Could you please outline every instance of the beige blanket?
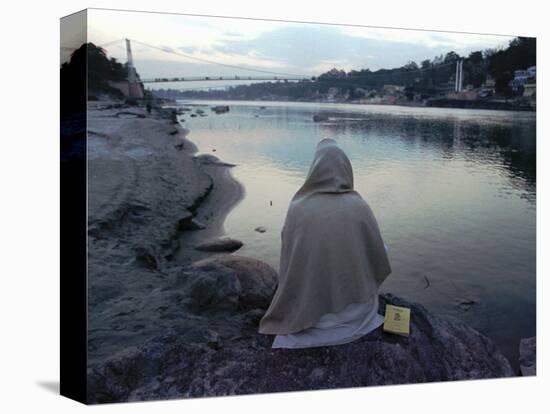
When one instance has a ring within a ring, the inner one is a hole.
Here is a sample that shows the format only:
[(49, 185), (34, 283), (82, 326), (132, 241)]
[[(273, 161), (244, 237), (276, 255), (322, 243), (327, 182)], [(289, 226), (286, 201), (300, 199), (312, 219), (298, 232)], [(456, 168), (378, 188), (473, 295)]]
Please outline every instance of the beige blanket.
[(298, 332), (315, 324), (324, 314), (339, 312), (352, 303), (364, 303), (369, 301), (377, 288), (391, 272), (389, 262), (377, 222), (369, 206), (353, 188), (353, 173), (350, 161), (334, 140), (325, 139), (319, 143), (305, 182), (291, 201), (283, 228), (279, 283), (271, 304), (260, 323), (260, 332), (266, 334), (288, 334)]

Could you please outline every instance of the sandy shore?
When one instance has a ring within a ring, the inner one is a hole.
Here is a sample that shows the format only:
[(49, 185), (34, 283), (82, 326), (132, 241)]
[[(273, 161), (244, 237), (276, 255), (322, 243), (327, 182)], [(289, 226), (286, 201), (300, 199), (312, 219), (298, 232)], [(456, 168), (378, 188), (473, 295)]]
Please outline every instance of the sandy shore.
[[(200, 231), (182, 232), (179, 239), (179, 243), (180, 247), (178, 253), (174, 256), (175, 261), (182, 263), (190, 263), (205, 257), (205, 253), (193, 248), (207, 241), (215, 239), (225, 234), (224, 222), (228, 214), (238, 203), (244, 197), (244, 189), (240, 183), (234, 179), (231, 173), (231, 167), (209, 156), (199, 156), (198, 159), (202, 169), (211, 177), (213, 185), (207, 197), (201, 201), (199, 207), (195, 212), (195, 219), (206, 227)], [(213, 253), (208, 254), (210, 257)]]
[[(154, 111), (150, 115), (142, 108), (122, 106), (112, 102), (90, 102), (88, 114), (88, 195), (89, 297), (89, 349), (90, 363), (100, 361), (114, 353), (140, 343), (173, 324), (169, 318), (161, 320), (158, 309), (164, 306), (153, 299), (155, 292), (166, 288), (166, 280), (183, 265), (214, 255), (213, 253), (195, 250), (196, 245), (223, 235), (223, 222), (229, 212), (243, 196), (243, 187), (231, 176), (231, 167), (210, 156), (196, 156), (197, 147), (187, 138), (189, 131), (174, 123), (168, 111)], [(188, 227), (191, 220), (204, 224), (204, 229), (192, 230)], [(151, 309), (153, 303), (159, 307)]]

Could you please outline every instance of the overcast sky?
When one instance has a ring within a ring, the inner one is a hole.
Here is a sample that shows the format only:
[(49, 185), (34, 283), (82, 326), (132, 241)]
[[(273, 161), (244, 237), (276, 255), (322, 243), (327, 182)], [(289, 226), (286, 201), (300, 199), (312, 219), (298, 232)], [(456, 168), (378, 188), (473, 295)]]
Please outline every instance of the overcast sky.
[[(506, 46), (513, 36), (502, 36), (343, 26), (278, 22), (223, 18), (211, 18), (191, 16), (97, 10), (88, 10), (88, 40), (96, 44), (101, 45), (117, 39), (128, 38), (162, 48), (170, 53), (146, 47), (134, 41), (132, 47), (136, 67), (142, 78), (179, 76), (252, 75), (252, 72), (199, 62), (175, 54), (180, 53), (192, 57), (221, 63), (277, 72), (304, 75), (317, 75), (334, 67), (346, 70), (368, 68), (372, 70), (399, 67), (411, 60), (418, 62), (453, 50), (462, 55), (466, 55), (471, 51)], [(109, 55), (126, 62), (124, 43), (119, 42), (106, 47)]]

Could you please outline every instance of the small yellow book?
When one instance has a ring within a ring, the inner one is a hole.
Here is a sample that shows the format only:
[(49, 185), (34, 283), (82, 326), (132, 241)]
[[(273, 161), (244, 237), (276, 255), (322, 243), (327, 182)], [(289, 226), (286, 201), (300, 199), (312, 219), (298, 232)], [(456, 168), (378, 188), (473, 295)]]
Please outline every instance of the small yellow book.
[(386, 305), (385, 320), (384, 319), (383, 331), (404, 336), (409, 336), (410, 330), (410, 309), (408, 308), (400, 307), (392, 305)]

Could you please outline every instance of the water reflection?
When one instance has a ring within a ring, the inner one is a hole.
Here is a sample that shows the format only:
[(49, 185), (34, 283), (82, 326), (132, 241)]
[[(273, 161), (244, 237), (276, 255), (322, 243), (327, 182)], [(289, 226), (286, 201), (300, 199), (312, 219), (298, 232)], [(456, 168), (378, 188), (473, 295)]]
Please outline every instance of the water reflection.
[(535, 204), (536, 170), (536, 129), (534, 120), (523, 120), (515, 124), (482, 123), (470, 120), (458, 119), (418, 119), (407, 117), (378, 116), (377, 120), (356, 118), (350, 119), (343, 116), (335, 115), (332, 122), (322, 124), (323, 133), (328, 136), (339, 136), (360, 135), (365, 137), (374, 135), (385, 138), (400, 139), (409, 148), (417, 148), (420, 144), (440, 152), (441, 157), (450, 159), (462, 156), (465, 160), (485, 166), (490, 164), (507, 174), (511, 185), (524, 191), (523, 195)]

